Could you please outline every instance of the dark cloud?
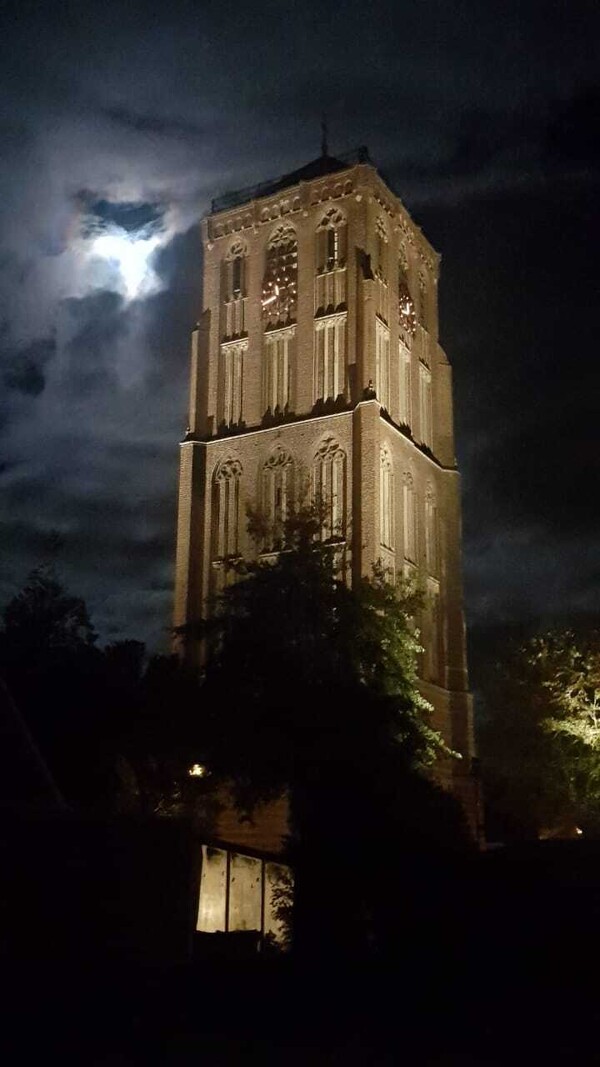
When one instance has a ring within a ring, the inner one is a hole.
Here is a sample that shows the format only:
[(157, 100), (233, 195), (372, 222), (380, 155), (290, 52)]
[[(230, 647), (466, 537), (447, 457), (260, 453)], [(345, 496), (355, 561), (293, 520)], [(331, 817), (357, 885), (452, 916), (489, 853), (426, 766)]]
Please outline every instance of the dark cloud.
[(547, 157), (550, 162), (560, 162), (570, 164), (591, 164), (597, 168), (600, 163), (600, 88), (591, 85), (571, 99), (558, 105), (555, 115), (549, 123), (546, 135), (546, 146)]
[(205, 131), (200, 127), (192, 122), (174, 118), (160, 118), (155, 116), (133, 112), (124, 107), (115, 106), (105, 109), (106, 116), (111, 120), (129, 129), (142, 133), (148, 133), (165, 137), (173, 137), (198, 138), (205, 135)]
[(44, 368), (47, 362), (54, 356), (56, 349), (56, 341), (54, 337), (40, 339), (20, 348), (13, 352), (9, 350), (0, 354), (0, 359), (3, 365), (3, 377), (4, 383), (9, 389), (13, 389), (32, 396), (37, 396), (44, 390), (45, 384)]
[(142, 230), (147, 236), (162, 228), (164, 217), (164, 206), (142, 202), (112, 201), (96, 197), (90, 192), (81, 192), (77, 198), (84, 212), (82, 230), (85, 236), (104, 232), (112, 227), (116, 227), (128, 234), (136, 233)]

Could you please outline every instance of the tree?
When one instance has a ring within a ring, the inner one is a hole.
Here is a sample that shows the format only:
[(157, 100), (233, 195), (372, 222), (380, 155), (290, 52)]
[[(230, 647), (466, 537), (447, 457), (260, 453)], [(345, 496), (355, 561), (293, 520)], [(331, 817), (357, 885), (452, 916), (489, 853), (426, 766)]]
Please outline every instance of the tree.
[(480, 730), (480, 747), (487, 798), (492, 810), (506, 819), (518, 835), (533, 836), (543, 831), (570, 832), (577, 826), (595, 834), (600, 828), (600, 726), (598, 722), (600, 695), (600, 648), (598, 632), (556, 629), (529, 639), (496, 663), (487, 685), (485, 717)]
[(14, 662), (40, 656), (52, 651), (72, 653), (93, 646), (97, 640), (84, 601), (66, 593), (51, 565), (42, 565), (30, 572), (25, 587), (8, 603), (3, 612), (4, 628), (2, 635), (3, 659)]
[(411, 622), (420, 596), (412, 589), (392, 584), (381, 568), (350, 589), (339, 572), (341, 547), (335, 540), (323, 545), (318, 537), (320, 525), (315, 509), (303, 508), (286, 520), (282, 550), (274, 558), (238, 566), (237, 579), (224, 590), (211, 620), (188, 631), (186, 637), (203, 636), (209, 650), (203, 689), (208, 761), (215, 778), (232, 782), (237, 807), (250, 814), (258, 803), (286, 793), (290, 812), (289, 854), (296, 872), (296, 939), (301, 928), (303, 943), (323, 943), (345, 928), (358, 930), (373, 909), (375, 864), (365, 857), (390, 853), (391, 841), (423, 839), (411, 798), (427, 789), (438, 810), (452, 808), (453, 832), (459, 837), (457, 807), (424, 776), (439, 755), (449, 755), (441, 737), (427, 722), (430, 709), (417, 688), (418, 637)]
[(32, 570), (23, 589), (7, 605), (3, 613), (4, 627), (0, 633), (0, 671), (18, 708), (67, 800), (72, 806), (98, 810), (146, 814), (193, 815), (205, 825), (214, 817), (215, 800), (208, 795), (206, 784), (187, 775), (201, 745), (201, 718), (198, 714), (198, 684), (174, 657), (147, 657), (144, 644), (134, 640), (119, 641), (100, 649), (84, 600), (68, 593), (50, 564)]

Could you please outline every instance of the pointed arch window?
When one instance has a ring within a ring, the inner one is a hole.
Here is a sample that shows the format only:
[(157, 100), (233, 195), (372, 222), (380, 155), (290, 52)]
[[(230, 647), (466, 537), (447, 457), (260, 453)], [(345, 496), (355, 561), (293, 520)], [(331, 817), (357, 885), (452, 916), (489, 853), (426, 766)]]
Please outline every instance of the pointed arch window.
[(338, 442), (332, 437), (328, 437), (323, 442), (316, 453), (313, 466), (313, 497), (317, 506), (321, 512), (321, 539), (325, 541), (335, 539), (343, 539), (345, 530), (346, 498), (346, 457)]
[(239, 556), (239, 528), (241, 465), (237, 459), (228, 459), (217, 466), (213, 477), (212, 524), (213, 562)]
[(316, 231), (316, 268), (315, 291), (315, 314), (326, 314), (345, 309), (347, 297), (346, 291), (347, 228), (345, 217), (338, 208), (332, 208), (323, 217)]
[(379, 487), (380, 517), (380, 544), (393, 552), (395, 546), (394, 527), (394, 477), (391, 457), (387, 447), (382, 447), (380, 451), (380, 483)]
[(398, 320), (400, 337), (406, 346), (410, 347), (416, 331), (417, 323), (416, 312), (408, 282), (407, 268), (408, 264), (400, 258), (398, 273)]
[(442, 645), (442, 627), (439, 583), (430, 578), (427, 583), (427, 588), (423, 615), (424, 673), (425, 679), (434, 682), (440, 682), (440, 672)]
[(423, 362), (419, 362), (419, 405), (420, 437), (421, 443), (431, 449), (433, 444), (432, 429), (432, 375), (430, 370)]
[(242, 242), (235, 242), (228, 252), (223, 265), (223, 285), (222, 336), (226, 339), (236, 338), (246, 334), (247, 262), (247, 248)]
[(409, 428), (412, 426), (412, 386), (411, 351), (401, 339), (399, 342), (399, 419), (401, 424)]
[(428, 572), (430, 576), (439, 577), (439, 530), (437, 502), (435, 492), (432, 486), (428, 485), (426, 490), (425, 507), (425, 524), (426, 558)]
[(379, 216), (376, 222), (375, 243), (375, 267), (374, 272), (376, 283), (376, 314), (387, 324), (389, 320), (388, 257), (389, 253), (387, 228), (383, 217)]
[(267, 247), (265, 271), (262, 290), (262, 304), (263, 318), (266, 329), (273, 329), (294, 322), (296, 318), (298, 258), (296, 233), (291, 226), (279, 226), (272, 235)]
[(382, 322), (376, 319), (376, 383), (375, 387), (377, 398), (384, 409), (390, 411), (390, 343), (389, 330)]
[(277, 550), (281, 548), (284, 540), (285, 524), (293, 498), (293, 478), (294, 472), (292, 456), (285, 449), (278, 447), (269, 457), (264, 464), (262, 474), (262, 498), (264, 515), (267, 523), (268, 536), (271, 543), (269, 547)]
[(413, 564), (417, 563), (417, 529), (416, 496), (413, 476), (409, 471), (405, 471), (403, 477), (403, 522), (404, 544), (404, 556), (407, 561)]
[(427, 278), (424, 270), (420, 270), (418, 276), (419, 304), (419, 321), (424, 326), (426, 325), (427, 317)]
[(332, 208), (325, 214), (317, 228), (317, 273), (323, 273), (335, 269), (346, 267), (346, 218), (338, 208)]

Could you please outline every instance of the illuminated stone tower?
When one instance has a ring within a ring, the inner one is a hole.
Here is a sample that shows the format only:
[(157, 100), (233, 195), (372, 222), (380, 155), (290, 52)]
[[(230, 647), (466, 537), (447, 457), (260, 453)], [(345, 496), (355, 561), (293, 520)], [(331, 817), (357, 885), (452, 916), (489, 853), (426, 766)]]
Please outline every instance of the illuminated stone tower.
[(475, 828), (477, 792), (471, 770), (473, 743), (471, 699), (468, 689), (462, 595), (459, 477), (454, 453), (451, 368), (438, 340), (438, 297), (439, 257), (362, 149), (350, 161), (324, 156), (283, 178), (220, 198), (203, 222), (204, 278), (201, 318), (193, 334), (189, 426), (181, 451), (175, 609), (176, 626), (205, 615), (227, 576), (226, 560), (256, 553), (246, 530), (246, 504), (259, 505), (277, 529), (303, 479), (327, 502), (322, 539), (336, 541), (349, 579), (369, 573), (376, 559), (397, 575), (419, 575), (426, 587), (426, 606), (420, 623), (425, 651), (421, 663), (422, 692), (435, 708), (434, 723), (463, 758), (440, 771), (443, 781), (460, 797)]

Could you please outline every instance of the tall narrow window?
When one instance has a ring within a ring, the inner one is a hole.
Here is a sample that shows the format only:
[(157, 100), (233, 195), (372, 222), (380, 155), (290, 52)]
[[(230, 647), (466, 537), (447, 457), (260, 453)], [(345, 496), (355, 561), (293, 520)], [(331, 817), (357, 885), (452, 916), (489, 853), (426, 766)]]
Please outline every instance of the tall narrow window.
[(267, 247), (266, 265), (262, 291), (262, 301), (263, 317), (266, 329), (273, 329), (296, 320), (298, 259), (296, 234), (291, 226), (279, 226), (273, 234)]
[(383, 217), (379, 216), (376, 222), (376, 241), (375, 272), (387, 281), (387, 266), (388, 238), (386, 226)]
[(386, 226), (383, 217), (378, 217), (376, 224), (375, 247), (375, 267), (374, 271), (376, 283), (376, 313), (386, 324), (389, 320), (388, 260), (388, 238)]
[(425, 272), (420, 269), (418, 277), (419, 299), (419, 320), (422, 325), (426, 327), (427, 319), (427, 282)]
[(414, 480), (411, 472), (405, 472), (403, 478), (403, 522), (404, 544), (404, 556), (406, 560), (414, 564), (417, 562), (417, 519)]
[(341, 315), (329, 316), (315, 321), (314, 400), (335, 399), (346, 394), (346, 313)]
[(279, 330), (265, 336), (264, 393), (264, 409), (274, 414), (284, 414), (289, 407), (290, 391), (290, 373), (293, 348), (295, 340), (295, 329)]
[(420, 429), (420, 441), (430, 449), (432, 446), (432, 380), (431, 371), (420, 361), (419, 368), (419, 407)]
[(216, 469), (213, 480), (213, 515), (212, 538), (213, 547), (212, 556), (216, 561), (239, 556), (239, 522), (241, 465), (237, 459), (230, 459), (220, 464)]
[(399, 343), (399, 415), (400, 423), (410, 429), (412, 422), (412, 386), (411, 363), (411, 353), (408, 347), (401, 340)]
[(394, 483), (392, 462), (388, 449), (384, 446), (380, 452), (380, 484), (379, 488), (380, 504), (380, 541), (382, 546), (393, 551), (394, 547)]
[(439, 583), (430, 579), (427, 583), (427, 591), (425, 600), (423, 625), (424, 663), (424, 675), (426, 680), (436, 682), (440, 681), (440, 653), (442, 640), (441, 627), (440, 596)]
[(269, 549), (277, 550), (282, 547), (284, 539), (285, 525), (292, 499), (293, 489), (293, 463), (290, 454), (279, 446), (267, 460), (263, 467), (262, 480), (262, 492), (263, 508), (268, 529)]
[(402, 280), (399, 286), (398, 298), (399, 314), (399, 329), (400, 335), (406, 345), (409, 347), (416, 332), (416, 315), (413, 301), (406, 281)]
[(379, 401), (386, 410), (390, 411), (390, 348), (389, 329), (381, 322), (376, 319), (376, 394)]
[(347, 228), (345, 218), (337, 208), (332, 208), (322, 219), (317, 229), (316, 242), (315, 314), (326, 314), (346, 308), (346, 258)]
[(221, 346), (221, 373), (220, 388), (221, 394), (219, 422), (223, 425), (228, 426), (241, 424), (242, 417), (243, 361), (248, 342), (244, 340), (239, 342), (230, 342)]
[(432, 486), (428, 485), (426, 490), (425, 507), (425, 523), (426, 557), (427, 567), (429, 575), (439, 577), (439, 536), (437, 503), (435, 493)]
[(313, 467), (313, 495), (316, 504), (321, 513), (321, 540), (340, 539), (344, 536), (345, 524), (346, 493), (345, 482), (345, 455), (334, 438), (328, 437), (323, 442), (316, 454)]
[(246, 332), (246, 247), (240, 242), (236, 242), (229, 251), (223, 266), (223, 299), (222, 336), (227, 339), (243, 336)]

